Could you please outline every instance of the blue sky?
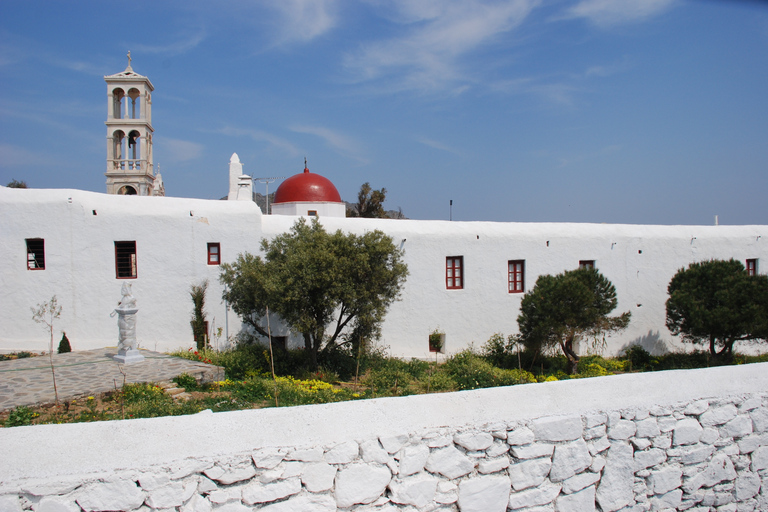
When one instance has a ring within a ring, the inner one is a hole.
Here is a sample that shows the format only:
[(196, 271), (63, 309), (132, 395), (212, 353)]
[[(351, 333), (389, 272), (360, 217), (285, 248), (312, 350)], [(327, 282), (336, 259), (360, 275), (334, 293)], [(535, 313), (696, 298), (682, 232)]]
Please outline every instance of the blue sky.
[(133, 69), (153, 81), (154, 152), (169, 196), (217, 199), (227, 194), (228, 160), (237, 151), (248, 175), (289, 176), (302, 170), (305, 155), (311, 170), (332, 179), (344, 199), (353, 201), (363, 181), (388, 190), (386, 206), (414, 219), (447, 219), (452, 198), (454, 220), (602, 222), (644, 224), (712, 224), (717, 214), (721, 224), (767, 224), (768, 215), (768, 3), (755, 1), (677, 0), (400, 0), (331, 0), (128, 2), (0, 1), (0, 183), (23, 179), (34, 188), (74, 188), (105, 192), (107, 100), (103, 76), (123, 71), (130, 49)]

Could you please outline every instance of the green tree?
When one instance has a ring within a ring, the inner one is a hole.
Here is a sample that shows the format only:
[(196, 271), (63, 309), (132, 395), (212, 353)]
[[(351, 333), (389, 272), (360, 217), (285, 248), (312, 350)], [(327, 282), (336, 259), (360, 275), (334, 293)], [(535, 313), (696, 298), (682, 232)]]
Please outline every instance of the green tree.
[(44, 325), (46, 329), (50, 332), (49, 359), (51, 369), (55, 398), (56, 407), (59, 402), (53, 359), (54, 335), (54, 322), (61, 317), (62, 308), (58, 303), (56, 294), (47, 302), (37, 304), (37, 308), (31, 308), (33, 321)]
[(373, 190), (368, 182), (362, 185), (358, 195), (358, 200), (357, 204), (350, 208), (347, 216), (351, 217), (374, 218), (387, 218), (388, 216), (383, 207), (387, 191), (384, 187), (379, 190)]
[(619, 331), (627, 327), (631, 314), (627, 312), (613, 318), (607, 315), (617, 307), (616, 290), (612, 283), (594, 268), (581, 268), (561, 273), (555, 276), (545, 275), (539, 277), (533, 289), (525, 294), (521, 304), (521, 310), (518, 320), (521, 341), (526, 348), (536, 355), (559, 346), (568, 361), (568, 371), (572, 374), (577, 373), (579, 357), (574, 350), (574, 343), (583, 338), (602, 339), (609, 333)]
[(408, 272), (402, 260), (402, 251), (395, 246), (391, 238), (378, 230), (359, 235), (336, 232), (329, 235), (315, 218), (310, 224), (303, 218), (296, 222), (289, 232), (277, 236), (272, 241), (262, 240), (263, 258), (246, 253), (240, 254), (234, 263), (222, 265), (220, 281), (226, 285), (224, 297), (247, 324), (264, 337), (268, 335), (264, 322), (267, 311), (278, 314), (291, 329), (302, 334), (312, 369), (317, 366), (317, 355), (321, 349), (328, 351), (347, 343), (355, 345), (364, 339), (378, 337), (381, 323), (389, 305), (398, 298)]
[(191, 324), (194, 338), (198, 350), (206, 349), (207, 341), (206, 314), (204, 310), (205, 304), (205, 297), (209, 281), (205, 280), (197, 285), (192, 285), (189, 292), (193, 302), (193, 314)]
[(741, 340), (768, 340), (768, 276), (763, 275), (749, 276), (744, 266), (738, 261), (732, 259), (728, 261), (716, 260), (690, 264), (687, 269), (680, 269), (670, 282), (668, 288), (669, 298), (666, 303), (666, 325), (673, 334), (680, 335), (684, 342), (696, 344), (708, 344), (711, 356), (727, 361), (732, 359), (734, 342)]

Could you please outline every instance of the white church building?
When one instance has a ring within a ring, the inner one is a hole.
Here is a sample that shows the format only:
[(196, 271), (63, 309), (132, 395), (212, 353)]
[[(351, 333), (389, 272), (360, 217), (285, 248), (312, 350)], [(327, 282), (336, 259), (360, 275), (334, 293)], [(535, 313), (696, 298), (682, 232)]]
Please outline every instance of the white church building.
[[(75, 351), (117, 345), (117, 324), (110, 315), (119, 300), (122, 283), (130, 282), (138, 304), (137, 336), (141, 348), (162, 351), (193, 347), (191, 285), (209, 282), (206, 307), (212, 345), (224, 349), (244, 328), (238, 317), (221, 298), (220, 263), (234, 261), (240, 252), (260, 253), (260, 241), (288, 231), (299, 216), (318, 217), (325, 230), (358, 233), (378, 229), (391, 236), (402, 250), (409, 272), (400, 300), (391, 306), (383, 324), (381, 341), (393, 356), (428, 358), (428, 335), (435, 330), (445, 333), (447, 353), (482, 344), (495, 333), (517, 333), (517, 318), (524, 293), (531, 289), (540, 275), (555, 274), (584, 265), (594, 266), (616, 285), (619, 312), (630, 311), (633, 317), (627, 330), (607, 339), (606, 355), (612, 355), (635, 343), (655, 352), (679, 348), (681, 344), (665, 327), (666, 288), (673, 274), (693, 261), (736, 258), (755, 274), (768, 259), (768, 226), (665, 226), (559, 223), (468, 222), (345, 218), (345, 205), (332, 181), (307, 169), (283, 181), (277, 189), (271, 215), (265, 215), (252, 199), (252, 182), (235, 153), (230, 161), (228, 201), (165, 197), (162, 180), (152, 163), (151, 82), (129, 67), (124, 72), (105, 77), (108, 87), (106, 194), (64, 189), (15, 189), (0, 187), (0, 287), (3, 291), (0, 312), (0, 351), (47, 351), (48, 334), (32, 320), (31, 309), (55, 295), (63, 311), (54, 328), (65, 331)], [(286, 338), (289, 346), (302, 346), (299, 337), (273, 324), (274, 335)]]

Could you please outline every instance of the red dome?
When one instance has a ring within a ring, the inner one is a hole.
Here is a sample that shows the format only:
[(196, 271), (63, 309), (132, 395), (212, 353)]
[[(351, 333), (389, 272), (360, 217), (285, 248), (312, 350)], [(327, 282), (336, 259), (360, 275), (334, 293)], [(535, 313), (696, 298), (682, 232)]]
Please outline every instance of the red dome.
[(331, 202), (342, 203), (341, 198), (336, 188), (330, 180), (318, 174), (312, 173), (305, 167), (304, 172), (290, 177), (280, 185), (275, 193), (273, 204), (295, 202)]

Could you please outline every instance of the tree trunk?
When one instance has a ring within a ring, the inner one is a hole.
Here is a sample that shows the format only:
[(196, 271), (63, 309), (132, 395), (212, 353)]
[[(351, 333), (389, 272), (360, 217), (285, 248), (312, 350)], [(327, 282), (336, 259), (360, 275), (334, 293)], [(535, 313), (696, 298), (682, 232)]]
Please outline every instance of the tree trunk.
[(567, 359), (567, 373), (571, 375), (578, 373), (578, 366), (579, 358), (576, 354), (572, 349), (574, 337), (570, 335), (563, 344), (561, 341), (561, 348), (565, 355)]

